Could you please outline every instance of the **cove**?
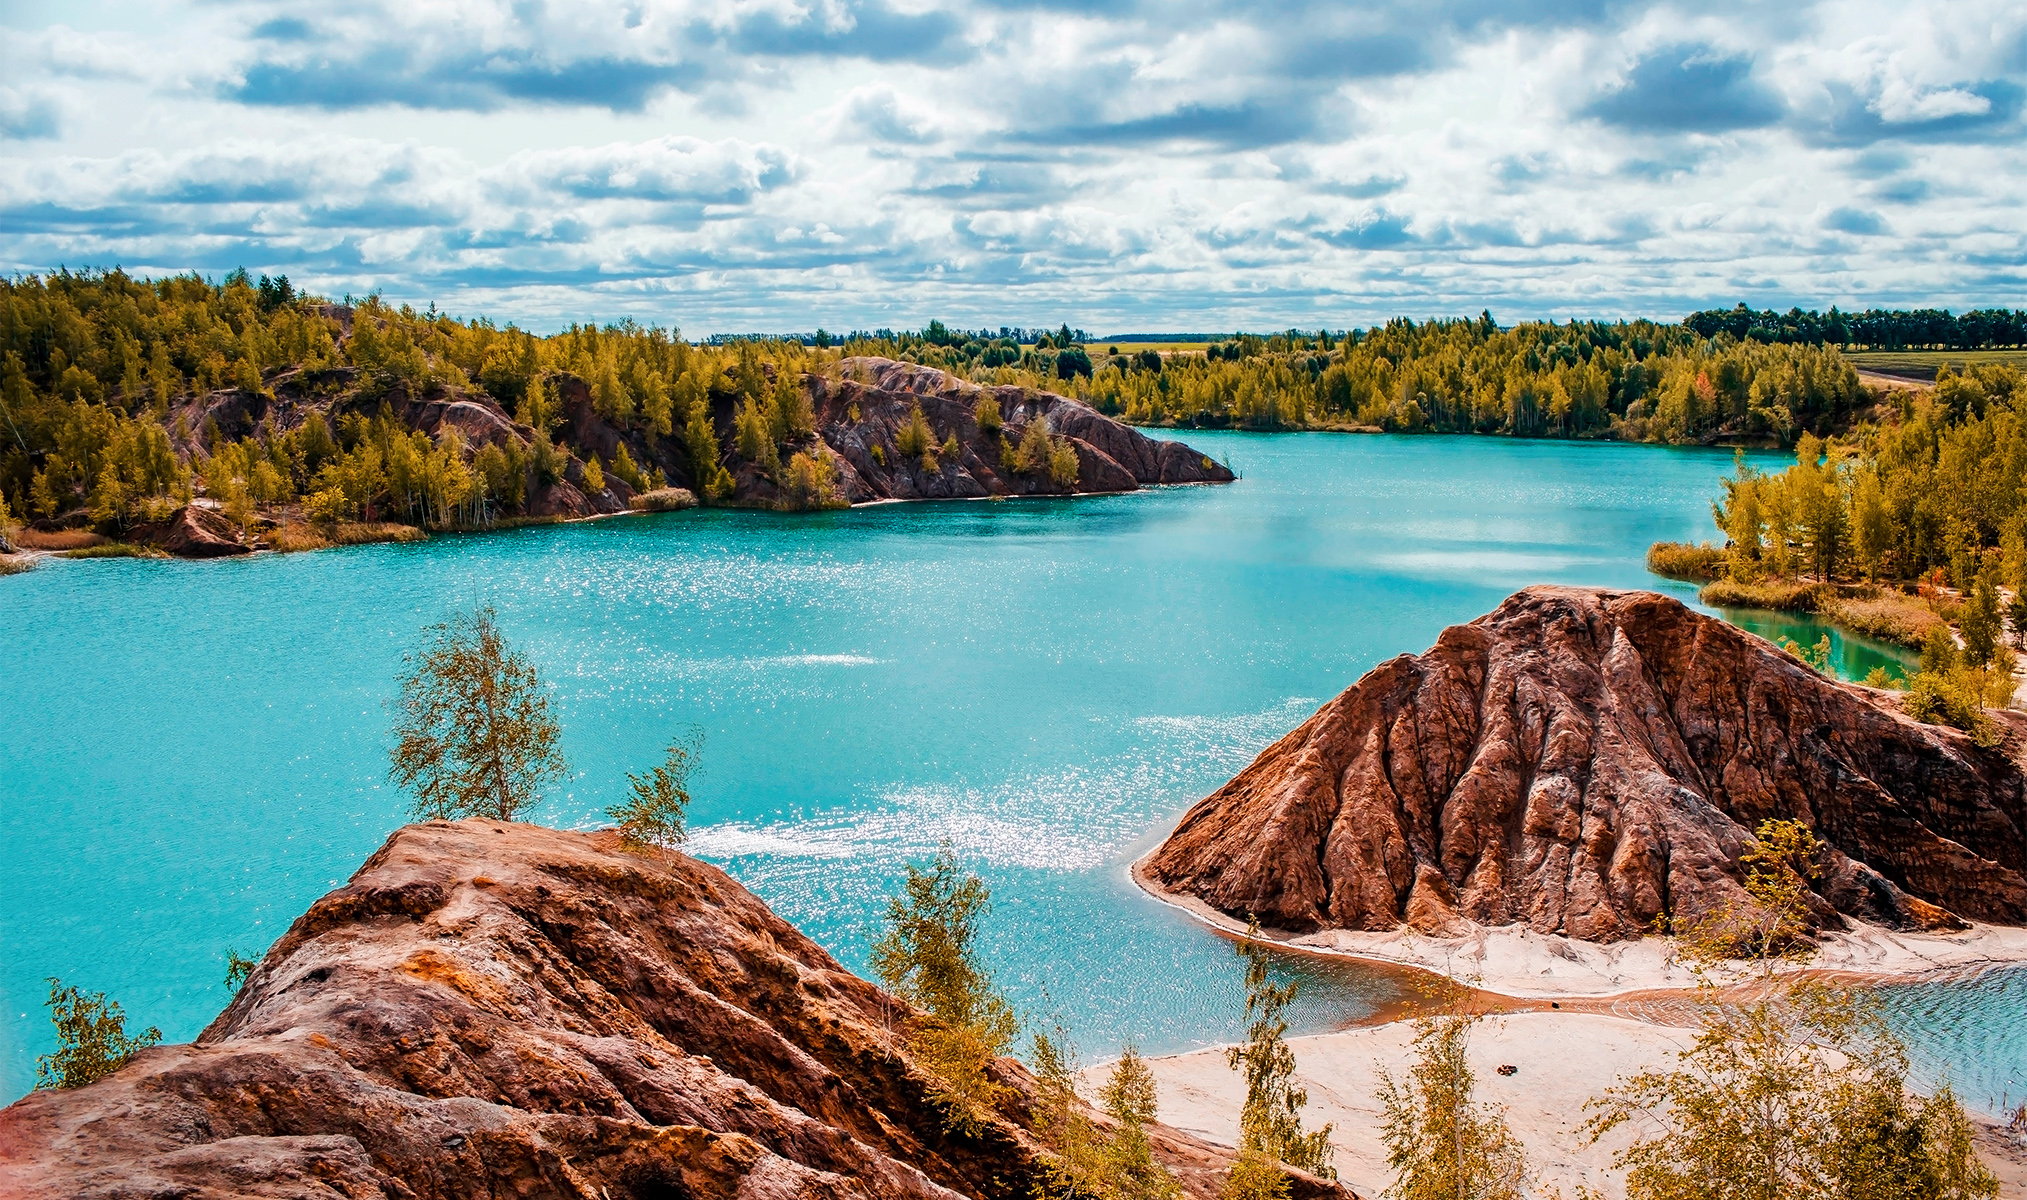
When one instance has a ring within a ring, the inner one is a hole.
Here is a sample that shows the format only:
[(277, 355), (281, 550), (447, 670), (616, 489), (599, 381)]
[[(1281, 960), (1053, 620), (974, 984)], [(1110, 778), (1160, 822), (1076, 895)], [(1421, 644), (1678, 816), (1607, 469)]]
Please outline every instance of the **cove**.
[[(407, 801), (386, 785), (386, 698), (420, 626), (484, 602), (552, 684), (574, 775), (536, 814), (546, 824), (588, 828), (670, 738), (694, 724), (706, 737), (690, 849), (731, 872), (854, 969), (863, 970), (872, 932), (904, 863), (949, 842), (995, 891), (984, 951), (1015, 1001), (1046, 1020), (1059, 1015), (1088, 1055), (1134, 1039), (1150, 1054), (1227, 1041), (1240, 1029), (1241, 973), (1228, 943), (1139, 892), (1124, 872), (1181, 811), (1369, 668), (1537, 581), (1651, 588), (1694, 601), (1694, 589), (1643, 570), (1649, 542), (1715, 538), (1708, 507), (1730, 452), (1483, 438), (1189, 433), (1188, 441), (1243, 473), (1239, 483), (1063, 501), (889, 505), (808, 516), (702, 511), (247, 560), (55, 562), (0, 584), (0, 730), (8, 752), (0, 821), (0, 1089), (9, 1100), (33, 1085), (33, 1057), (50, 1049), (45, 976), (109, 994), (171, 1041), (192, 1038), (225, 1003), (224, 951), (260, 951), (402, 823)], [(1362, 965), (1296, 961), (1307, 978), (1298, 1027), (1313, 1031), (1361, 1019), (1403, 999), (1397, 978)], [(1907, 1002), (1908, 1028), (2009, 1011), (1977, 981), (1946, 1007)], [(1963, 1043), (2027, 1062), (2016, 1033)]]

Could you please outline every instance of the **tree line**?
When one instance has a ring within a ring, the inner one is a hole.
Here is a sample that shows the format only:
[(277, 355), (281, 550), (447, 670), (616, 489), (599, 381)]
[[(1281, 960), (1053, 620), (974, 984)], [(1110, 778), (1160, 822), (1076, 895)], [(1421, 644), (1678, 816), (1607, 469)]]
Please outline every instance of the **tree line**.
[[(579, 322), (549, 336), (367, 297), (338, 304), (299, 292), (284, 276), (138, 279), (115, 269), (0, 279), (0, 498), (16, 516), (51, 519), (81, 512), (105, 532), (161, 518), (200, 490), (245, 520), (280, 507), (324, 522), (393, 520), (428, 526), (476, 526), (521, 511), (536, 490), (561, 480), (596, 491), (615, 478), (636, 492), (685, 485), (706, 503), (728, 493), (737, 467), (749, 461), (807, 507), (832, 502), (822, 454), (814, 454), (801, 378), (851, 355), (879, 355), (941, 367), (969, 381), (1063, 391), (1132, 423), (1276, 430), (1338, 427), (1687, 443), (1732, 439), (1782, 442), (1848, 429), (1869, 399), (1831, 340), (1789, 334), (1746, 309), (1672, 324), (1644, 321), (1497, 324), (1492, 318), (1391, 322), (1369, 329), (1236, 335), (1196, 353), (1096, 345), (1082, 329), (956, 329), (934, 320), (920, 331), (864, 330), (840, 337), (720, 338), (694, 345), (673, 328)], [(379, 400), (435, 392), (486, 393), (535, 437), (486, 447), (408, 431)], [(227, 432), (189, 418), (199, 400), (224, 391), (274, 402), (278, 386), (333, 413)], [(612, 462), (569, 442), (565, 396), (586, 396), (599, 418), (626, 436)], [(728, 436), (711, 415), (729, 407), (737, 417)], [(1964, 330), (1991, 316), (1954, 318)]]
[(1861, 313), (1842, 313), (1834, 306), (1826, 313), (1792, 307), (1788, 312), (1756, 311), (1742, 303), (1733, 308), (1699, 311), (1685, 318), (1682, 324), (1704, 338), (1725, 334), (1735, 340), (1875, 350), (1976, 350), (2027, 346), (2027, 310), (1990, 308), (1969, 310), (1957, 316), (1939, 309), (1901, 310), (1869, 309)]

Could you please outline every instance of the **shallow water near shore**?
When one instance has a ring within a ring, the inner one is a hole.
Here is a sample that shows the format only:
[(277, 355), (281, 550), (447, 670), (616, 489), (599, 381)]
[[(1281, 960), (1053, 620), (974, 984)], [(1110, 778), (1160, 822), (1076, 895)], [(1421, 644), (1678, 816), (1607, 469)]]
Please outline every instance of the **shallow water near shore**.
[[(111, 994), (136, 1024), (187, 1041), (225, 1005), (225, 950), (260, 951), (402, 823), (406, 801), (385, 784), (387, 701), (402, 653), (421, 626), (485, 601), (553, 685), (574, 778), (544, 802), (538, 821), (587, 829), (672, 736), (695, 724), (706, 736), (691, 850), (723, 866), (856, 970), (903, 864), (949, 842), (994, 888), (985, 949), (1010, 994), (1043, 1021), (1059, 1015), (1089, 1057), (1132, 1039), (1152, 1054), (1229, 1041), (1242, 1024), (1241, 970), (1227, 941), (1135, 889), (1125, 869), (1186, 808), (1381, 659), (1415, 650), (1535, 581), (1654, 588), (1693, 602), (1694, 589), (1644, 572), (1649, 542), (1713, 538), (1708, 507), (1729, 452), (1504, 440), (1197, 433), (1185, 439), (1244, 473), (1239, 484), (1064, 501), (904, 505), (807, 516), (705, 511), (225, 562), (59, 561), (0, 584), (0, 736), (8, 750), (0, 822), (0, 1100), (32, 1086), (34, 1056), (51, 1048), (44, 977)], [(1931, 1022), (1987, 1031), (1971, 1041), (1919, 1033), (1940, 1054), (1973, 1053), (2023, 1073), (2017, 985), (1985, 982), (1936, 993)], [(1350, 1025), (1407, 997), (1396, 972), (1299, 958), (1298, 1031)]]

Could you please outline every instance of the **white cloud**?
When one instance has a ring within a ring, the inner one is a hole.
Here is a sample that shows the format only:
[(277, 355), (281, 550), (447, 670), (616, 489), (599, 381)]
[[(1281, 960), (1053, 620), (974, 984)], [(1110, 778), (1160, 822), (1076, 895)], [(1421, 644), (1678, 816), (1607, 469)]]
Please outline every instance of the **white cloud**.
[(532, 323), (633, 314), (709, 329), (843, 327), (945, 320), (1153, 327), (1363, 323), (1396, 313), (1669, 314), (1709, 303), (2027, 303), (2021, 105), (2027, 90), (2027, 12), (1984, 0), (1828, 0), (1780, 10), (1416, 4), (1301, 5), (1269, 15), (1222, 0), (1160, 9), (1100, 3), (1074, 13), (963, 0), (526, 4), (505, 0), (423, 0), (353, 7), (199, 5), (151, 10), (154, 28), (12, 30), (0, 123), (0, 269), (107, 263), (163, 270), (275, 269), (329, 293), (384, 288), (391, 297)]

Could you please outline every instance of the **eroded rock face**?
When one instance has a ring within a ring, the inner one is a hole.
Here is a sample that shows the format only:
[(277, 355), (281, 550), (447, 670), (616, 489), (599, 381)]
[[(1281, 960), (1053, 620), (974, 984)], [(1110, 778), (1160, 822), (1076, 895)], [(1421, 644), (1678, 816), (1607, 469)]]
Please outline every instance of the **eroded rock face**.
[[(1012, 386), (985, 387), (962, 381), (939, 369), (880, 358), (852, 358), (840, 363), (834, 377), (807, 377), (821, 440), (837, 461), (846, 498), (855, 503), (873, 500), (1121, 492), (1156, 484), (1231, 482), (1230, 470), (1180, 442), (1155, 440), (1068, 397)], [(1051, 434), (1068, 439), (1080, 462), (1075, 485), (1059, 486), (1045, 475), (1015, 471), (1000, 452), (1000, 437), (1017, 446), (1030, 421), (1043, 421)], [(897, 451), (898, 434), (919, 404), (939, 446), (952, 435), (959, 444), (955, 456), (938, 452), (933, 470)], [(977, 405), (989, 395), (998, 403), (1005, 426), (998, 436), (987, 433), (976, 424)]]
[[(852, 974), (719, 870), (686, 858), (656, 859), (620, 852), (615, 837), (468, 820), (399, 830), (347, 885), (318, 901), (267, 954), (238, 996), (194, 1044), (147, 1049), (116, 1075), (76, 1091), (34, 1093), (0, 1113), (0, 1172), (8, 1197), (499, 1197), (1026, 1197), (1036, 1177), (1035, 1144), (1020, 1100), (974, 1137), (949, 1133), (904, 1050), (905, 1005)], [(1160, 1128), (1156, 1147), (1195, 1195), (1214, 1196), (1227, 1153)], [(1033, 1081), (1006, 1059), (997, 1073), (1023, 1096)], [(1297, 1194), (1344, 1195), (1304, 1178)]]
[(1142, 869), (1155, 884), (1280, 928), (1452, 931), (1460, 920), (1604, 942), (1641, 936), (1662, 915), (1691, 920), (1742, 894), (1738, 861), (1760, 821), (1800, 819), (1829, 844), (1817, 918), (1835, 926), (1844, 914), (1899, 928), (1958, 928), (1962, 919), (2027, 924), (2027, 721), (1996, 712), (2008, 735), (2000, 750), (1980, 750), (1958, 731), (1916, 723), (1901, 713), (1896, 694), (1832, 682), (1756, 637), (1654, 593), (1537, 587), (1516, 594), (1483, 619), (1446, 630), (1430, 651), (1382, 663), (1190, 811)]
[(218, 510), (191, 503), (179, 509), (158, 528), (136, 530), (135, 536), (173, 555), (190, 558), (219, 557), (249, 553), (253, 548), (245, 542), (237, 525)]

